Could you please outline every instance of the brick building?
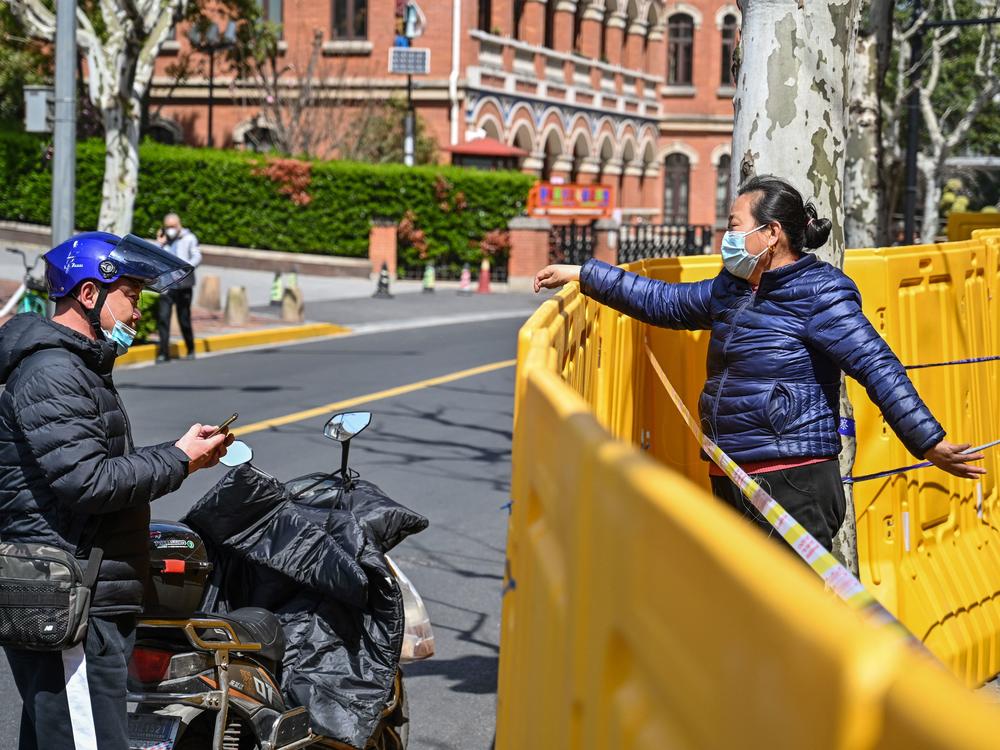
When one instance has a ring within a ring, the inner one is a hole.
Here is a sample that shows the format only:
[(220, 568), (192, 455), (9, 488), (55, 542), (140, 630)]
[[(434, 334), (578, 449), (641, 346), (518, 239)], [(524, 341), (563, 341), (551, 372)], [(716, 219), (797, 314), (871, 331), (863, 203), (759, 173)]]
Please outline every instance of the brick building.
[[(728, 200), (733, 84), (729, 66), (741, 19), (734, 1), (584, 0), (422, 0), (426, 31), (413, 45), (431, 49), (430, 75), (414, 77), (413, 94), (419, 116), (440, 147), (461, 144), (485, 135), (524, 150), (521, 169), (547, 179), (615, 185), (623, 219), (684, 224), (724, 224)], [(387, 74), (387, 58), (399, 24), (400, 0), (264, 0), (269, 18), (283, 25), (282, 59), (302, 72), (318, 31), (322, 34), (321, 58), (314, 79), (320, 95), (340, 121), (362, 111), (367, 102), (406, 97), (406, 78)], [(159, 139), (198, 144), (207, 143), (207, 76), (195, 75), (177, 84), (170, 67), (190, 48), (183, 28), (161, 53), (151, 92), (152, 129)], [(249, 148), (267, 141), (268, 121), (248, 87), (217, 61), (214, 82), (214, 143)]]

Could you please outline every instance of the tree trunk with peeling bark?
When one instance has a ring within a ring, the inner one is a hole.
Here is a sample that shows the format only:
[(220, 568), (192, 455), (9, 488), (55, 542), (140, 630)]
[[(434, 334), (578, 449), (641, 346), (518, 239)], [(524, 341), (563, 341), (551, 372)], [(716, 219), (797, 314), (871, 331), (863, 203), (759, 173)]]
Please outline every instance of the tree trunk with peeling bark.
[(815, 203), (820, 216), (829, 218), (833, 224), (829, 244), (815, 254), (839, 267), (843, 267), (844, 237), (844, 177), (848, 136), (845, 86), (850, 73), (849, 59), (853, 48), (856, 16), (860, 0), (744, 0), (740, 43), (741, 53), (737, 84), (733, 145), (734, 185), (754, 175), (771, 173), (786, 178)]
[[(118, 107), (102, 109), (106, 148), (104, 177), (102, 188), (102, 201), (98, 221), (99, 230), (122, 235), (131, 231), (135, 195), (137, 190), (139, 159), (138, 149), (140, 117)], [(141, 101), (132, 99), (128, 104), (130, 110), (141, 113)]]
[[(156, 57), (172, 26), (185, 10), (187, 0), (101, 0), (100, 5), (100, 23), (96, 25), (84, 9), (77, 9), (77, 44), (87, 58), (89, 98), (101, 113), (105, 130), (106, 154), (101, 208), (98, 223), (98, 229), (121, 235), (131, 230), (138, 179), (138, 149), (142, 101), (152, 77)], [(34, 36), (50, 41), (55, 38), (55, 13), (41, 0), (7, 0), (12, 10)]]
[[(891, 18), (893, 6), (891, 0), (862, 0), (857, 16), (857, 30), (849, 78), (848, 128), (844, 191), (845, 195), (845, 243), (847, 247), (863, 248), (888, 245), (889, 221), (883, 175), (881, 92), (883, 88), (888, 61), (892, 27)], [(857, 575), (858, 565), (856, 518), (852, 484), (844, 486), (847, 511), (843, 525), (833, 540), (833, 551), (836, 557)], [(854, 429), (841, 436), (842, 448), (839, 461), (842, 476), (853, 475), (857, 446)], [(854, 425), (853, 409), (843, 380), (841, 388), (840, 409), (845, 424)]]
[[(744, 0), (742, 21), (733, 142), (733, 185), (759, 174), (773, 174), (788, 180), (814, 202), (820, 217), (829, 218), (833, 225), (828, 245), (816, 251), (817, 256), (842, 269), (845, 249), (845, 179), (849, 133), (847, 100), (860, 0)], [(834, 545), (834, 554), (853, 571), (857, 571), (853, 500), (848, 490), (847, 520)], [(842, 453), (842, 466), (853, 464), (853, 449)]]

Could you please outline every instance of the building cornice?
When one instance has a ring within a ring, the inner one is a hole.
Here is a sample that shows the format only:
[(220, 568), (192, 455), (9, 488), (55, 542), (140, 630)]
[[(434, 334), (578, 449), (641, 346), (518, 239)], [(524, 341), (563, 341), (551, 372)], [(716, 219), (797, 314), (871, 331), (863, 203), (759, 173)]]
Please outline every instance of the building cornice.
[[(364, 78), (330, 79), (317, 78), (312, 81), (313, 95), (320, 101), (356, 101), (376, 99), (386, 99), (392, 96), (406, 96), (406, 82), (389, 78)], [(150, 99), (169, 104), (178, 102), (190, 107), (191, 102), (208, 99), (208, 81), (203, 78), (190, 79), (180, 85), (175, 85), (174, 79), (168, 76), (158, 76), (153, 79), (150, 89)], [(266, 92), (253, 82), (224, 80), (217, 80), (213, 88), (213, 97), (216, 103), (257, 103), (266, 96)], [(448, 101), (448, 79), (425, 79), (414, 83), (412, 94), (414, 101)], [(282, 82), (281, 93), (292, 97), (301, 81)]]
[(670, 134), (691, 132), (728, 134), (732, 134), (734, 121), (732, 116), (673, 114), (668, 113), (662, 116), (660, 122), (660, 134)]
[(661, 115), (652, 116), (644, 115), (638, 113), (609, 108), (595, 107), (542, 96), (535, 96), (525, 93), (497, 90), (474, 85), (470, 82), (466, 84), (465, 90), (471, 93), (508, 100), (515, 103), (538, 104), (559, 108), (568, 112), (577, 113), (591, 113), (635, 121), (656, 126), (661, 123)]
[(535, 45), (508, 37), (495, 35), (479, 30), (469, 30), (470, 37), (478, 40), (509, 47), (566, 61), (586, 65), (612, 73), (618, 73), (643, 80), (655, 84), (663, 80), (658, 76), (640, 69), (626, 68), (622, 66), (603, 62), (597, 59), (576, 54), (557, 51), (543, 46)]

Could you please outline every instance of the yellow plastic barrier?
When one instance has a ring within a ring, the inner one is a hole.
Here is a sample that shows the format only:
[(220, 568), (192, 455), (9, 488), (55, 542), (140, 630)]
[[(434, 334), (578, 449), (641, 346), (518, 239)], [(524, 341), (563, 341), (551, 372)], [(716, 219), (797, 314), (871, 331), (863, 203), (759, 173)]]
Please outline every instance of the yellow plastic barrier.
[[(987, 477), (977, 482), (959, 479), (932, 467), (854, 486), (861, 578), (871, 592), (968, 685), (977, 685), (1000, 671), (1000, 534), (994, 525), (1000, 511), (997, 481), (1000, 450), (987, 451)], [(905, 365), (916, 365), (998, 355), (995, 330), (997, 322), (996, 254), (980, 239), (943, 245), (850, 252), (845, 268), (861, 288), (865, 312)], [(913, 383), (953, 440), (981, 444), (1000, 437), (1000, 361), (910, 370)], [(858, 426), (856, 476), (914, 463), (860, 386), (851, 382), (848, 389)]]
[(996, 213), (968, 212), (953, 212), (948, 215), (946, 234), (949, 242), (955, 242), (969, 239), (974, 236), (975, 232), (980, 230), (1000, 227), (1000, 214)]
[[(502, 631), (497, 747), (650, 747), (969, 748), (995, 746), (1000, 716), (926, 659), (903, 650), (888, 634), (873, 629), (826, 594), (804, 566), (707, 494), (704, 463), (675, 410), (646, 369), (640, 346), (646, 327), (582, 296), (575, 286), (543, 306), (521, 331), (515, 412), (513, 495)], [(995, 673), (1000, 619), (992, 609), (1000, 568), (992, 519), (998, 498), (995, 483), (984, 483), (983, 520), (970, 504), (971, 483), (951, 485), (939, 472), (923, 471), (885, 486), (858, 486), (863, 581), (967, 683), (972, 685)], [(998, 353), (997, 306), (1000, 293), (1000, 231), (957, 246), (851, 252), (848, 270), (862, 288), (867, 313), (907, 364)], [(956, 438), (975, 440), (997, 427), (997, 367), (971, 365), (913, 372), (919, 389)], [(703, 382), (707, 334), (651, 329), (651, 344), (671, 379), (692, 408)], [(859, 474), (911, 463), (861, 390), (851, 392), (859, 420)], [(702, 258), (638, 263), (631, 269), (670, 281), (694, 281), (718, 273), (718, 259)], [(911, 550), (906, 553), (899, 538), (903, 506), (912, 514)], [(937, 316), (936, 325), (903, 330), (902, 307), (907, 315)]]

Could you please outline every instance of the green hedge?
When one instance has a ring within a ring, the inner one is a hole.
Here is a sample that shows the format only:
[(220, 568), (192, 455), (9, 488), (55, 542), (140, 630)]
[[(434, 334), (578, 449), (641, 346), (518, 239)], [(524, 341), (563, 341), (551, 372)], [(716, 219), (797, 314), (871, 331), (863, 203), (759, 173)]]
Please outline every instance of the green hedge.
[[(522, 212), (533, 177), (516, 172), (487, 172), (449, 167), (405, 167), (401, 165), (373, 165), (344, 162), (312, 162), (304, 201), (280, 192), (284, 184), (263, 173), (271, 159), (243, 152), (168, 146), (147, 142), (140, 147), (140, 175), (133, 228), (134, 233), (153, 237), (164, 213), (175, 210), (204, 243), (358, 257), (366, 257), (370, 222), (374, 216), (399, 220), (408, 210), (414, 214), (416, 228), (425, 233), (428, 257), (443, 265), (480, 261), (479, 241), (489, 230), (505, 227), (509, 219)], [(45, 154), (46, 140), (22, 133), (0, 133), (0, 218), (47, 224), (50, 217), (51, 172)], [(100, 204), (104, 151), (103, 141), (91, 140), (77, 144), (77, 226), (95, 228)], [(416, 248), (400, 247), (402, 265), (420, 265)]]

